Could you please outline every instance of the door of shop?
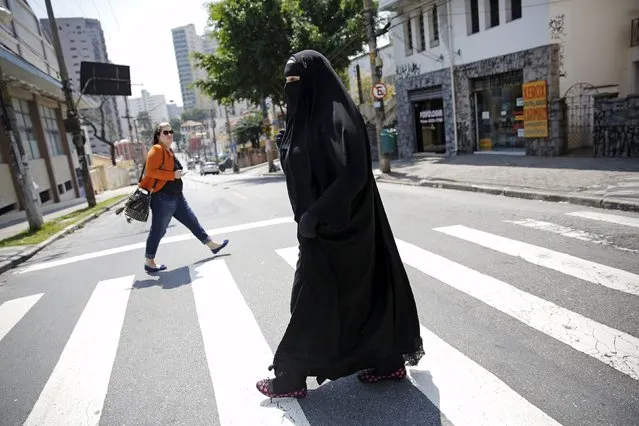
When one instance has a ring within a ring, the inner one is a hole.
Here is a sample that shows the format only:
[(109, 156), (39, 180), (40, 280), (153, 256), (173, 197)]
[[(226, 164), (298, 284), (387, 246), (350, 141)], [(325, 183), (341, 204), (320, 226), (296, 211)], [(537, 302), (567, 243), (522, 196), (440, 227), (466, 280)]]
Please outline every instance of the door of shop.
[(430, 99), (413, 103), (413, 107), (415, 114), (416, 140), (416, 152), (423, 153), (432, 153), (445, 154), (446, 150), (443, 113), (443, 101), (440, 97), (439, 99)]

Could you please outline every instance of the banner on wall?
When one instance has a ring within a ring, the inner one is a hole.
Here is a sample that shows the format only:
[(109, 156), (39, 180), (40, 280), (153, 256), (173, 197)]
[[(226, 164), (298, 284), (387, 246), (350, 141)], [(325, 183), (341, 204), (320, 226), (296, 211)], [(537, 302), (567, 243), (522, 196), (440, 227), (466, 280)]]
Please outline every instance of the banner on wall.
[(543, 138), (548, 137), (548, 115), (547, 92), (547, 82), (543, 80), (524, 83), (522, 88), (524, 105), (524, 138)]

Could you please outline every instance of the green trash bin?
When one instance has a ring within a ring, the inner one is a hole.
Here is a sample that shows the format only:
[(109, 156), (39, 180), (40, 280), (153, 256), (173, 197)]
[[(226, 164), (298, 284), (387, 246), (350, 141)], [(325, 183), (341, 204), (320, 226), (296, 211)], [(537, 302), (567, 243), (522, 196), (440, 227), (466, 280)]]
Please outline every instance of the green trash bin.
[(395, 129), (383, 129), (380, 134), (380, 138), (381, 150), (382, 154), (393, 154), (395, 151), (397, 140), (397, 135)]

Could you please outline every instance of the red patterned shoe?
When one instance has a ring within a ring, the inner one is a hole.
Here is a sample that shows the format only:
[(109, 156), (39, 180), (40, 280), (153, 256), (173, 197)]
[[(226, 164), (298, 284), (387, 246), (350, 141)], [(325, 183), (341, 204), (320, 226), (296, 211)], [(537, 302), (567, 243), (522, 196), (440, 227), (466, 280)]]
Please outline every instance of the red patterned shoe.
[(276, 394), (273, 390), (273, 379), (264, 379), (256, 383), (257, 390), (266, 396), (270, 398), (302, 398), (306, 397), (307, 393), (307, 387), (305, 386), (301, 389), (281, 394)]
[(361, 381), (365, 383), (374, 383), (387, 380), (402, 380), (406, 377), (407, 373), (406, 368), (402, 366), (389, 375), (379, 375), (375, 374), (377, 370), (373, 368), (374, 369), (369, 369), (359, 373), (357, 378)]

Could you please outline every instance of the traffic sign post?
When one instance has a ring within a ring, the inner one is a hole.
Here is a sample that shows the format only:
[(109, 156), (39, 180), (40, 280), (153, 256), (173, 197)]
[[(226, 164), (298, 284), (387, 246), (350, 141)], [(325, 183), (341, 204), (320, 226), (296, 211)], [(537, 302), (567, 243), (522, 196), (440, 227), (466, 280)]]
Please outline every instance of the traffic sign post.
[(386, 87), (382, 82), (375, 84), (371, 89), (372, 96), (376, 99), (379, 100), (383, 99), (386, 95), (387, 93), (387, 89)]

